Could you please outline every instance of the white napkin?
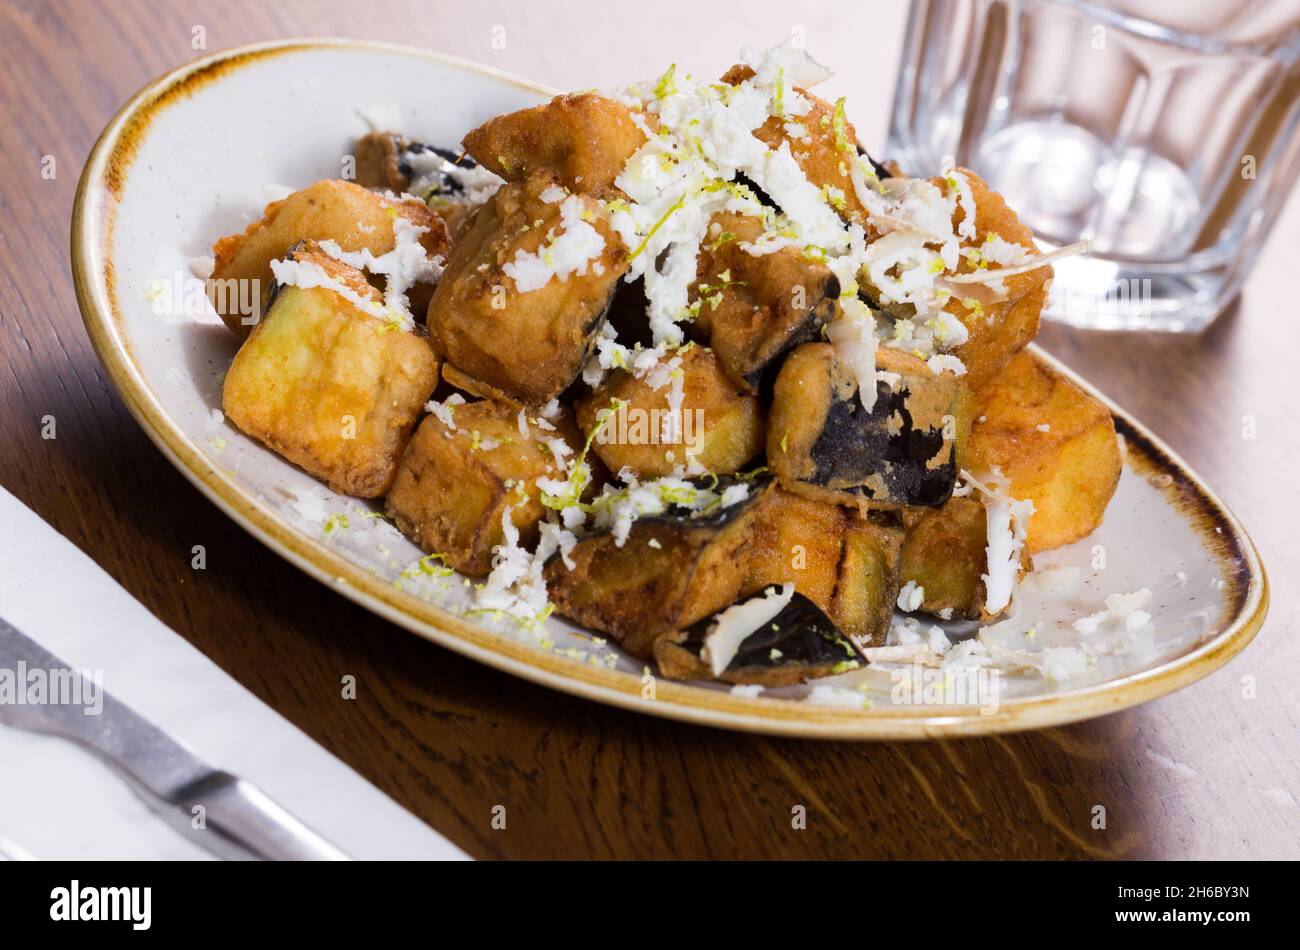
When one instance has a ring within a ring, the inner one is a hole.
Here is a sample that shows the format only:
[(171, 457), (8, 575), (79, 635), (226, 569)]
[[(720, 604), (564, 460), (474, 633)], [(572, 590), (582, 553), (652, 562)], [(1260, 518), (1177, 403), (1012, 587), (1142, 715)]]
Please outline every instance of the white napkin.
[[(252, 781), (285, 808), (351, 856), (362, 859), (464, 859), (468, 856), (392, 801), (249, 692), (151, 614), (90, 559), (0, 487), (0, 616), (71, 666), (103, 672), (105, 690), (190, 747), (210, 763)], [(206, 858), (211, 856), (168, 826), (108, 766), (68, 741), (0, 725), (0, 858)]]

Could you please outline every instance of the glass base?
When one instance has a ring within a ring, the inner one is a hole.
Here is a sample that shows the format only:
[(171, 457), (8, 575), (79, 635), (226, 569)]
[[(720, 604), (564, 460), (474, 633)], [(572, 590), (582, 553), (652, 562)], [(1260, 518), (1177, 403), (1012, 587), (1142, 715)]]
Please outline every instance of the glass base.
[(1043, 311), (1043, 318), (1085, 329), (1167, 332), (1198, 332), (1204, 329), (1226, 308), (1236, 294), (1227, 287), (1223, 273), (1172, 272), (1084, 255), (1054, 262), (1055, 275), (1048, 301)]

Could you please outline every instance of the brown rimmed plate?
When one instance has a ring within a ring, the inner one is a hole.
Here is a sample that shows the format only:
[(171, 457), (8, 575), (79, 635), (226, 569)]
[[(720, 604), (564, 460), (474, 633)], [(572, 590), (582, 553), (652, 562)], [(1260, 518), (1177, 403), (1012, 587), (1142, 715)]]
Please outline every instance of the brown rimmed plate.
[[(72, 255), (77, 294), (88, 332), (109, 376), (141, 426), (178, 469), (240, 525), (296, 565), (376, 613), (434, 642), (523, 678), (598, 701), (689, 722), (768, 733), (830, 738), (889, 739), (984, 734), (1061, 724), (1113, 712), (1158, 697), (1210, 673), (1245, 647), (1263, 622), (1268, 600), (1266, 574), (1244, 529), (1199, 477), (1147, 430), (1108, 400), (1129, 450), (1121, 483), (1101, 529), (1076, 545), (1038, 557), (1039, 568), (1079, 568), (1077, 585), (1025, 604), (1043, 630), (1069, 631), (1071, 620), (1099, 609), (1105, 594), (1151, 589), (1151, 627), (1124, 650), (1098, 658), (1085, 673), (1059, 683), (1033, 673), (1007, 677), (996, 703), (911, 703), (861, 673), (844, 675), (811, 696), (805, 687), (746, 697), (716, 685), (667, 682), (609, 646), (553, 617), (541, 634), (487, 618), (461, 616), (466, 594), (459, 578), (435, 578), (410, 570), (420, 553), (357, 500), (339, 496), (239, 433), (219, 416), (220, 386), (236, 344), (196, 293), (189, 260), (206, 255), (214, 238), (243, 228), (275, 194), (274, 185), (295, 187), (340, 174), (340, 161), (369, 118), (426, 141), (449, 144), (487, 117), (544, 100), (547, 90), (471, 64), (412, 49), (368, 42), (305, 40), (245, 46), (187, 64), (139, 91), (109, 123), (87, 161), (73, 210)], [(348, 528), (325, 529), (335, 514), (350, 514)]]

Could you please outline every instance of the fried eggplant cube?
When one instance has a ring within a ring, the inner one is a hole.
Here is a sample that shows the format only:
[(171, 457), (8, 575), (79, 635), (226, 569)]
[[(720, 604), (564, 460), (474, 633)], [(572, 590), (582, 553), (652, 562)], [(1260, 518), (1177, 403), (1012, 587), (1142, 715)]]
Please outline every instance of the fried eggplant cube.
[(637, 125), (628, 106), (595, 93), (561, 95), (543, 105), (495, 117), (467, 134), (463, 141), (467, 153), (486, 168), (509, 181), (524, 180), (539, 170), (554, 173), (570, 191), (603, 199), (620, 194), (614, 183), (626, 164), (647, 140), (645, 134)]
[(797, 592), (813, 602), (832, 619), (838, 630), (861, 646), (881, 643), (887, 633), (898, 591), (902, 528), (885, 520), (893, 516), (870, 513), (866, 516), (846, 508), (789, 492), (778, 486), (766, 495), (756, 515), (749, 573), (743, 593), (749, 594), (774, 585), (793, 583)]
[(366, 188), (391, 191), (400, 194), (408, 191), (411, 179), (409, 164), (404, 170), (403, 162), (407, 149), (407, 142), (403, 137), (393, 132), (373, 131), (359, 138), (355, 146), (356, 182)]
[[(581, 540), (571, 551), (572, 569), (558, 556), (546, 566), (545, 577), (552, 601), (560, 613), (589, 628), (609, 633), (630, 655), (650, 659), (655, 641), (665, 634), (682, 629), (729, 606), (739, 597), (747, 576), (754, 512), (772, 482), (759, 478), (750, 483), (746, 499), (702, 513), (671, 506), (661, 515), (638, 518), (621, 544), (612, 530)], [(735, 481), (724, 477), (716, 487), (719, 492)]]
[(896, 516), (870, 512), (864, 515), (850, 511), (844, 534), (835, 594), (828, 613), (840, 630), (850, 637), (860, 648), (883, 645), (891, 624), (900, 586), (901, 549), (904, 537), (902, 527), (888, 520)]
[(757, 240), (765, 227), (759, 218), (732, 213), (715, 214), (700, 254), (692, 295), (696, 312), (692, 330), (697, 337), (708, 341), (725, 373), (743, 392), (766, 395), (785, 355), (798, 344), (818, 339), (822, 326), (835, 316), (840, 288), (837, 278), (823, 263), (810, 260), (800, 250), (790, 247), (756, 257), (741, 248), (741, 244)]
[(958, 416), (963, 407), (962, 383), (951, 373), (934, 374), (922, 360), (885, 346), (877, 351), (878, 370), (893, 377), (878, 380), (876, 401), (869, 412), (862, 406), (854, 376), (838, 361), (830, 344), (817, 343), (800, 346), (786, 361), (776, 381), (767, 434), (767, 452), (769, 464), (786, 489), (826, 502), (869, 508), (888, 509), (912, 505), (939, 506), (950, 497), (959, 470), (956, 455)]
[(443, 221), (420, 200), (395, 200), (347, 181), (326, 179), (267, 205), (262, 217), (242, 233), (220, 238), (213, 247), (214, 269), (207, 283), (208, 297), (228, 328), (243, 338), (263, 314), (267, 296), (274, 281), (270, 265), (300, 241), (336, 241), (343, 251), (368, 250), (377, 257), (393, 250), (396, 242), (394, 219), (398, 216), (426, 230), (419, 239), (429, 255), (446, 255), (449, 241)]
[[(689, 344), (642, 378), (621, 370), (612, 372), (600, 386), (577, 403), (577, 417), (584, 432), (596, 431), (598, 412), (609, 407), (615, 410), (597, 432), (592, 448), (612, 472), (628, 468), (640, 479), (668, 476), (690, 456), (709, 471), (719, 475), (736, 473), (763, 450), (766, 424), (758, 398), (740, 392), (722, 372), (715, 355), (707, 348)], [(674, 392), (681, 401), (674, 410)]]
[(411, 193), (421, 198), (444, 220), (452, 240), (459, 236), (475, 205), (474, 193), (496, 178), (480, 170), (476, 162), (467, 155), (408, 139), (396, 133), (375, 131), (361, 137), (355, 147), (357, 182), (365, 187), (401, 194)]
[[(420, 411), (437, 384), (439, 363), (422, 331), (404, 331), (357, 308), (352, 302), (327, 287), (275, 287), (266, 313), (239, 350), (224, 380), (223, 412), (239, 428), (342, 493), (368, 498), (382, 496), (391, 484), (399, 460)], [(380, 296), (366, 281), (362, 273), (306, 244), (292, 254), (294, 261), (315, 264), (352, 293), (381, 304)]]
[(986, 593), (982, 576), (987, 571), (987, 520), (984, 505), (972, 497), (952, 497), (943, 507), (932, 509), (907, 509), (901, 514), (907, 533), (902, 547), (899, 577), (902, 583), (913, 582), (924, 591), (920, 610), (949, 619), (981, 619)]
[[(840, 673), (859, 665), (860, 657), (832, 620), (812, 601), (796, 592), (790, 603), (770, 621), (757, 629), (741, 643), (736, 653), (718, 679), (732, 684), (757, 684), (769, 687), (793, 685), (815, 678)], [(670, 678), (682, 680), (705, 680), (713, 678), (711, 669), (700, 656), (713, 620), (706, 618), (681, 631), (662, 637), (655, 643), (654, 653), (661, 673)]]
[[(564, 460), (580, 447), (571, 419), (563, 412), (545, 430), (535, 417), (520, 426), (518, 410), (487, 400), (458, 404), (444, 402), (439, 412), (425, 416), (404, 455), (386, 501), (386, 511), (403, 534), (428, 553), (440, 554), (455, 569), (472, 577), (490, 573), (493, 548), (504, 541), (504, 517), (519, 530), (521, 544), (531, 548), (537, 541), (539, 524), (546, 512), (535, 483), (539, 477), (564, 478)], [(550, 444), (555, 440), (561, 441), (566, 449)]]
[(438, 352), (465, 378), (470, 391), (499, 393), (506, 400), (539, 407), (563, 392), (580, 372), (594, 344), (621, 275), (627, 268), (625, 249), (598, 201), (565, 193), (553, 176), (541, 171), (522, 182), (505, 185), (477, 213), (467, 232), (456, 244), (429, 306), (427, 324)]
[(1103, 404), (1029, 350), (1016, 355), (994, 381), (976, 394), (976, 416), (964, 465), (975, 475), (999, 469), (1009, 483), (1005, 490), (1015, 498), (1032, 500), (1036, 508), (1028, 523), (1026, 546), (1031, 553), (1048, 550), (1083, 538), (1101, 524), (1107, 506), (1117, 486), (1122, 467), (1122, 457), (1111, 414)]

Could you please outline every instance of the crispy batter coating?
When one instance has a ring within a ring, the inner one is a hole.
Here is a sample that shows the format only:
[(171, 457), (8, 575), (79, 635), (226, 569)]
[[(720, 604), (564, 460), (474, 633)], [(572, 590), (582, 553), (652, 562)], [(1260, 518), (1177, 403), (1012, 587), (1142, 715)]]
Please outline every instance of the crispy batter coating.
[(357, 183), (367, 188), (390, 191), (400, 194), (406, 191), (411, 179), (400, 168), (401, 151), (400, 147), (401, 137), (393, 132), (373, 131), (358, 139), (355, 149)]
[[(979, 285), (964, 285), (968, 296), (954, 295), (945, 309), (960, 320), (969, 331), (969, 340), (954, 351), (967, 367), (966, 383), (976, 389), (993, 379), (1011, 359), (1031, 341), (1037, 332), (1041, 310), (1046, 303), (1049, 283), (1053, 273), (1051, 266), (1043, 267), (1005, 279), (1006, 298), (998, 301)], [(1032, 254), (1038, 253), (1031, 232), (1008, 206), (1000, 195), (989, 188), (981, 177), (962, 168), (970, 182), (976, 210), (976, 243), (981, 245), (989, 235), (996, 235), (1009, 242), (1021, 245)], [(961, 272), (973, 270), (971, 263), (963, 260)], [(934, 179), (936, 185), (948, 187), (942, 179)], [(959, 208), (957, 221), (964, 216)]]
[[(274, 278), (269, 264), (283, 257), (290, 248), (301, 240), (335, 240), (345, 252), (367, 249), (377, 256), (394, 249), (393, 214), (399, 215), (428, 230), (420, 239), (429, 254), (444, 255), (448, 252), (447, 230), (441, 219), (419, 200), (395, 201), (352, 182), (325, 179), (266, 206), (263, 217), (249, 226), (244, 232), (220, 238), (213, 246), (215, 265), (208, 286), (209, 298), (227, 326), (243, 338), (261, 316)], [(251, 303), (248, 312), (240, 313), (240, 301)]]
[[(236, 426), (340, 492), (361, 497), (378, 497), (387, 491), (420, 409), (434, 389), (438, 375), (438, 360), (424, 336), (398, 330), (363, 312), (329, 289), (280, 287), (265, 316), (239, 350), (224, 382), (223, 410)], [(295, 253), (298, 260), (311, 260), (342, 279), (354, 291), (379, 299), (362, 274), (308, 246)]]
[(697, 279), (689, 294), (699, 307), (691, 328), (695, 336), (709, 341), (725, 373), (746, 392), (757, 393), (770, 386), (783, 356), (800, 343), (817, 339), (822, 326), (836, 315), (839, 282), (825, 264), (810, 260), (798, 249), (790, 247), (757, 257), (739, 246), (757, 239), (764, 229), (760, 218), (733, 213), (715, 214), (697, 262)]
[(727, 607), (738, 598), (746, 579), (754, 513), (766, 484), (749, 499), (721, 511), (711, 518), (692, 519), (663, 516), (642, 518), (634, 522), (624, 544), (619, 545), (610, 531), (582, 539), (572, 551), (572, 571), (558, 557), (549, 563), (544, 573), (557, 611), (588, 627), (608, 633), (635, 657), (651, 658), (655, 641), (666, 634), (684, 628)]
[(509, 181), (523, 180), (539, 170), (554, 172), (571, 192), (600, 197), (611, 197), (620, 193), (613, 183), (631, 157), (647, 140), (632, 118), (632, 110), (619, 102), (592, 92), (558, 96), (546, 104), (493, 118), (466, 135), (463, 141), (467, 153), (488, 169)]
[(539, 524), (545, 513), (535, 481), (539, 477), (564, 478), (564, 472), (544, 438), (559, 439), (575, 453), (581, 446), (567, 410), (553, 421), (554, 431), (541, 428), (534, 417), (529, 417), (527, 438), (520, 432), (517, 410), (484, 399), (456, 406), (452, 412), (452, 429), (434, 413), (424, 418), (402, 459), (386, 502), (387, 511), (403, 534), (427, 552), (441, 554), (453, 568), (471, 576), (483, 576), (490, 572), (493, 547), (504, 542), (504, 511), (520, 533), (520, 543), (530, 548), (537, 542)]
[[(831, 192), (840, 202), (836, 208), (844, 219), (867, 226), (866, 211), (857, 195), (849, 173), (850, 163), (857, 158), (857, 138), (855, 129), (843, 114), (837, 118), (834, 106), (805, 89), (794, 87), (798, 93), (809, 99), (812, 105), (808, 112), (800, 116), (770, 116), (753, 134), (775, 151), (787, 143), (792, 155), (811, 183), (835, 191)], [(747, 66), (735, 65), (721, 78), (724, 83), (736, 85), (753, 76), (753, 70)]]
[[(686, 464), (688, 450), (705, 469), (718, 475), (735, 473), (762, 451), (765, 436), (764, 415), (759, 400), (740, 391), (722, 372), (714, 353), (706, 347), (692, 346), (677, 352), (682, 364), (671, 372), (680, 376), (682, 391), (680, 413), (672, 414), (669, 401), (675, 385), (669, 378), (656, 390), (648, 377), (638, 378), (625, 371), (613, 371), (599, 388), (577, 402), (578, 421), (585, 432), (595, 429), (598, 411), (624, 403), (594, 439), (593, 450), (613, 472), (628, 466), (640, 479), (669, 476), (675, 467)], [(671, 427), (675, 421), (676, 430), (663, 428), (666, 420)]]
[(1016, 356), (995, 380), (977, 393), (976, 417), (970, 440), (967, 468), (973, 472), (988, 472), (997, 466), (1010, 482), (1009, 493), (1017, 498), (1033, 500), (1036, 509), (1029, 522), (1026, 546), (1030, 552), (1049, 550), (1082, 538), (1098, 527), (1117, 485), (1123, 463), (1112, 417), (1106, 407), (1033, 354), (1027, 351)]
[(906, 509), (902, 515), (907, 534), (902, 548), (899, 578), (901, 583), (913, 581), (924, 590), (921, 611), (937, 615), (942, 611), (951, 611), (950, 617), (957, 619), (981, 619), (985, 599), (985, 587), (981, 575), (987, 571), (987, 519), (984, 506), (979, 500), (969, 497), (954, 497), (938, 509)]
[(540, 405), (559, 395), (579, 375), (627, 261), (622, 241), (609, 225), (602, 207), (593, 199), (581, 197), (590, 225), (605, 239), (602, 252), (586, 264), (586, 273), (571, 273), (564, 281), (552, 277), (544, 286), (522, 293), (506, 269), (521, 254), (548, 254), (547, 247), (563, 233), (561, 201), (545, 201), (541, 196), (558, 183), (549, 172), (537, 172), (524, 181), (504, 185), (478, 212), (467, 233), (456, 244), (429, 306), (427, 324), (438, 351), (461, 373), (522, 404)]
[(808, 498), (777, 487), (765, 497), (756, 514), (745, 595), (755, 593), (769, 586), (790, 583), (831, 618), (840, 630), (863, 646), (882, 643), (890, 623), (899, 585), (899, 560), (903, 529), (876, 516), (865, 516), (844, 507)]

